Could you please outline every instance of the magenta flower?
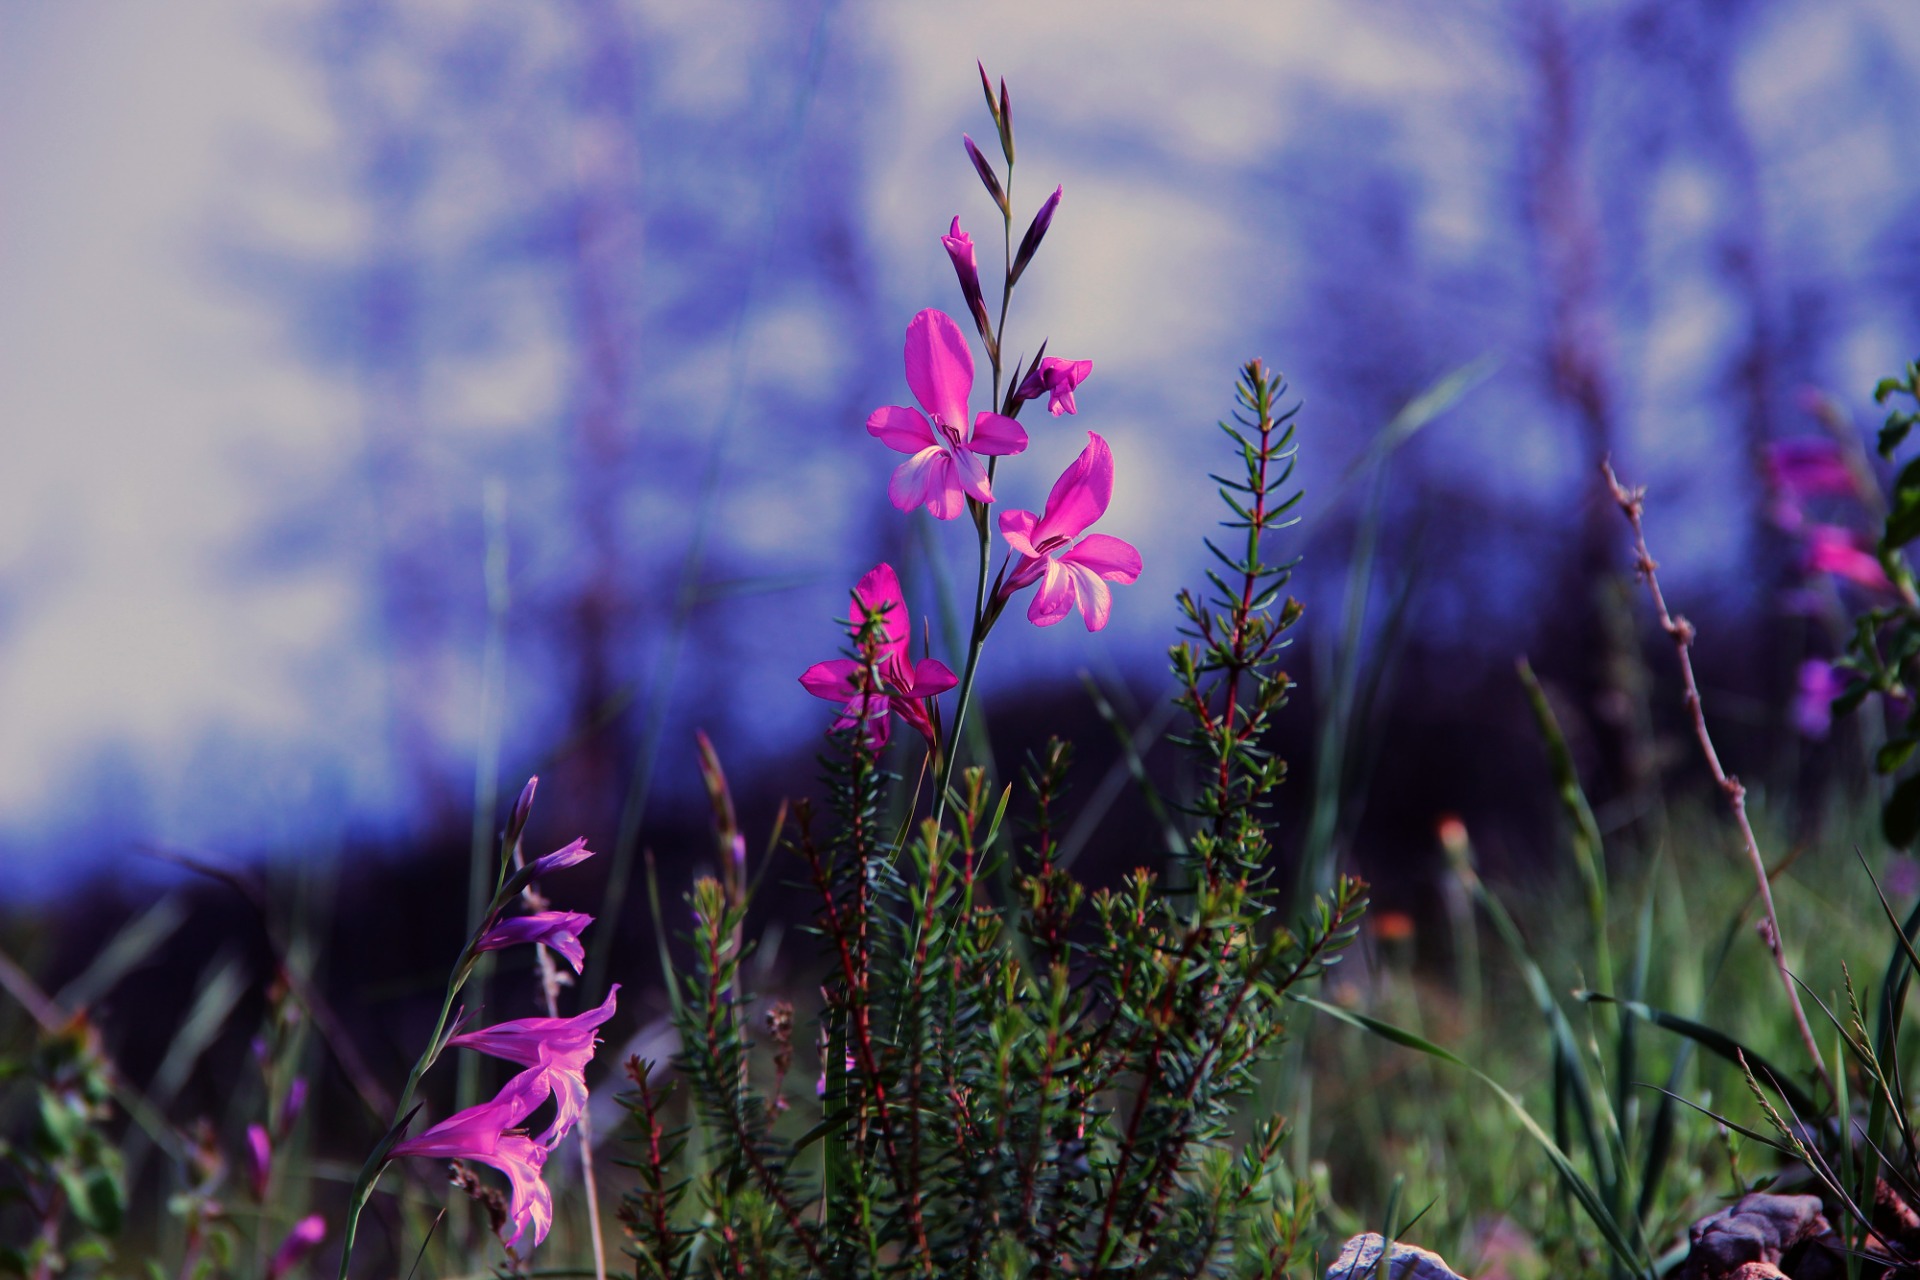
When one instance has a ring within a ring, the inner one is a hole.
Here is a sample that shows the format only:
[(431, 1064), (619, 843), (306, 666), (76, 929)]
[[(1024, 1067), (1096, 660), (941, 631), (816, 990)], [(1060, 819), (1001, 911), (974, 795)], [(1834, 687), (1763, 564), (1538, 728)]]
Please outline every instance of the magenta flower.
[(1812, 658), (1803, 662), (1799, 668), (1798, 685), (1793, 714), (1794, 723), (1803, 736), (1816, 740), (1824, 740), (1830, 732), (1832, 720), (1831, 703), (1842, 691), (1842, 682), (1836, 669), (1826, 660)]
[(910, 659), (911, 621), (893, 566), (883, 563), (867, 573), (856, 585), (850, 611), (850, 630), (856, 637), (869, 617), (878, 617), (878, 650), (875, 665), (881, 689), (860, 689), (865, 665), (858, 659), (844, 658), (816, 663), (799, 677), (803, 687), (816, 696), (842, 703), (845, 709), (833, 728), (844, 729), (863, 723), (870, 744), (876, 748), (888, 741), (891, 711), (933, 743), (935, 736), (929, 699), (957, 685), (956, 677), (943, 663), (927, 657), (915, 663)]
[(1890, 584), (1883, 567), (1871, 549), (1872, 542), (1864, 536), (1834, 525), (1817, 524), (1806, 527), (1804, 565), (1809, 572), (1831, 574), (1873, 591), (1888, 591)]
[(940, 239), (952, 263), (966, 303), (983, 340), (988, 337), (991, 327), (979, 277), (975, 248), (969, 235), (961, 229), (957, 214), (952, 220), (950, 231)]
[[(585, 837), (576, 839), (562, 848), (535, 860), (529, 865), (527, 874), (530, 880), (536, 880), (550, 872), (571, 867), (594, 856), (594, 852), (586, 847)], [(531, 795), (530, 790), (525, 794), (530, 801)]]
[(505, 1060), (544, 1070), (556, 1102), (556, 1117), (539, 1141), (549, 1148), (557, 1144), (583, 1115), (590, 1095), (583, 1075), (599, 1041), (597, 1029), (613, 1016), (619, 984), (614, 984), (602, 1005), (569, 1018), (535, 1017), (511, 1021), (451, 1037), (449, 1045), (469, 1048)]
[(908, 384), (926, 414), (910, 407), (886, 406), (875, 410), (866, 423), (868, 432), (896, 451), (913, 455), (893, 472), (888, 495), (898, 510), (911, 511), (922, 504), (939, 520), (959, 516), (968, 496), (985, 504), (994, 501), (981, 455), (1015, 455), (1027, 447), (1027, 435), (1015, 420), (983, 409), (969, 424), (967, 401), (975, 373), (971, 352), (956, 324), (944, 313), (929, 308), (917, 314), (906, 329), (905, 366)]
[(270, 1177), (272, 1157), (271, 1143), (267, 1130), (257, 1123), (247, 1126), (247, 1138), (249, 1154), (249, 1170), (251, 1186), (256, 1200), (265, 1201)]
[(300, 1220), (290, 1231), (269, 1261), (266, 1274), (268, 1280), (279, 1280), (296, 1266), (324, 1240), (326, 1232), (325, 1219), (319, 1215), (311, 1215)]
[(1037, 580), (1041, 585), (1028, 609), (1028, 619), (1041, 627), (1059, 622), (1077, 605), (1090, 632), (1105, 627), (1112, 607), (1108, 580), (1128, 584), (1136, 581), (1143, 564), (1137, 549), (1125, 541), (1105, 534), (1080, 535), (1104, 514), (1112, 497), (1113, 464), (1109, 446), (1097, 433), (1089, 432), (1089, 444), (1055, 482), (1041, 516), (1022, 510), (1004, 511), (999, 518), (1000, 531), (1021, 559), (999, 591), (1002, 600)]
[(548, 1097), (551, 1087), (548, 1067), (536, 1066), (513, 1077), (493, 1100), (457, 1113), (414, 1138), (397, 1143), (390, 1152), (390, 1158), (417, 1157), (472, 1160), (491, 1166), (506, 1175), (510, 1183), (509, 1224), (514, 1231), (507, 1244), (517, 1243), (529, 1223), (534, 1227), (536, 1245), (544, 1240), (552, 1221), (552, 1195), (541, 1176), (548, 1149), (518, 1128), (530, 1113)]
[(1069, 361), (1046, 356), (1020, 385), (1015, 394), (1018, 400), (1031, 400), (1047, 393), (1050, 398), (1049, 409), (1053, 416), (1076, 413), (1074, 391), (1091, 373), (1093, 362), (1089, 360)]
[(303, 1109), (308, 1095), (309, 1086), (306, 1077), (295, 1077), (291, 1082), (282, 1103), (279, 1114), (275, 1122), (278, 1134), (284, 1140), (291, 1131)]
[(475, 951), (492, 951), (526, 943), (535, 943), (547, 946), (565, 958), (577, 974), (582, 972), (585, 952), (578, 935), (594, 921), (592, 916), (581, 912), (551, 911), (510, 918), (500, 921), (485, 933), (475, 945)]
[(1774, 442), (1766, 447), (1765, 464), (1770, 481), (1783, 493), (1796, 500), (1825, 496), (1854, 496), (1857, 492), (1856, 479), (1838, 442), (1818, 437), (1804, 437)]

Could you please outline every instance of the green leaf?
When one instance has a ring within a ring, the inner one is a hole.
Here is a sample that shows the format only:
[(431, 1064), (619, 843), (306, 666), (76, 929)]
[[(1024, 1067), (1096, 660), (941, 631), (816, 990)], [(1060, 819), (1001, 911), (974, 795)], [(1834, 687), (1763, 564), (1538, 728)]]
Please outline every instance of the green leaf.
[(1916, 739), (1910, 736), (1902, 736), (1890, 740), (1878, 749), (1875, 756), (1875, 770), (1883, 775), (1895, 773), (1912, 755), (1916, 746)]
[(1793, 1083), (1789, 1076), (1758, 1053), (1716, 1029), (1642, 1002), (1625, 1001), (1604, 993), (1587, 991), (1576, 993), (1576, 998), (1586, 1002), (1616, 1004), (1637, 1016), (1692, 1040), (1737, 1066), (1743, 1059), (1756, 1078), (1773, 1088), (1795, 1113), (1803, 1118), (1823, 1114), (1810, 1095)]

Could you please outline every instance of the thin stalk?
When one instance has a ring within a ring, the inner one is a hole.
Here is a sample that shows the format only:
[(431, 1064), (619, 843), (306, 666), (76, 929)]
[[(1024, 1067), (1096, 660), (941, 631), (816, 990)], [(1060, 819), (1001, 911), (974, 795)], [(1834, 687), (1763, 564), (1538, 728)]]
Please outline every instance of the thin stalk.
[(1764, 940), (1771, 954), (1799, 1032), (1831, 1101), (1840, 1098), (1813, 1033), (1784, 956), (1784, 947), (1770, 887), (1770, 880), (1745, 804), (1746, 790), (1737, 778), (1725, 772), (1705, 723), (1701, 697), (1689, 655), (1695, 632), (1691, 623), (1669, 612), (1655, 572), (1657, 566), (1648, 549), (1642, 525), (1644, 489), (1629, 490), (1620, 483), (1609, 460), (1602, 459), (1601, 469), (1612, 497), (1630, 524), (1633, 534), (1636, 566), (1651, 596), (1661, 628), (1673, 641), (1683, 679), (1684, 699), (1697, 741), (1714, 780), (1725, 796), (1742, 838), (1744, 850), (1754, 875), (1766, 925)]
[[(991, 540), (987, 506), (969, 497), (968, 506), (978, 534), (978, 560), (973, 615), (968, 648), (955, 706), (955, 714), (940, 772), (934, 800), (934, 817), (937, 828), (943, 824), (949, 790), (976, 678), (981, 650), (992, 623), (987, 619), (987, 584), (991, 553)], [(1013, 163), (1009, 161), (1004, 192), (1007, 200), (1002, 204), (1004, 275), (998, 322), (986, 345), (992, 376), (991, 411), (998, 412), (1002, 406), (1003, 369), (1001, 355), (1013, 283), (1012, 277), (1011, 214), (1013, 190)], [(994, 476), (997, 458), (989, 457), (987, 466), (989, 486)]]

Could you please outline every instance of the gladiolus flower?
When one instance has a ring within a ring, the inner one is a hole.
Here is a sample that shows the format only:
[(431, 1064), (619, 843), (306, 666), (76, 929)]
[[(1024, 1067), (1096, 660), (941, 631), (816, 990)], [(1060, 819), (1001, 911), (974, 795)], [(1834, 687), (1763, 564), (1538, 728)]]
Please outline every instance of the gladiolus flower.
[(882, 563), (865, 575), (856, 586), (850, 610), (850, 629), (856, 639), (869, 618), (876, 618), (878, 645), (874, 665), (881, 689), (860, 689), (866, 664), (848, 657), (814, 664), (799, 678), (803, 686), (815, 696), (843, 703), (844, 711), (833, 727), (840, 730), (864, 723), (869, 743), (876, 748), (888, 741), (891, 711), (932, 742), (935, 737), (928, 700), (958, 684), (955, 676), (943, 663), (927, 657), (916, 662), (910, 660), (911, 621), (893, 566)]
[(565, 958), (577, 974), (582, 972), (585, 952), (578, 935), (594, 921), (592, 916), (581, 912), (550, 911), (505, 919), (494, 925), (474, 946), (477, 951), (492, 951), (526, 943), (535, 943), (547, 946)]
[(1811, 525), (1806, 530), (1805, 568), (1810, 572), (1831, 574), (1873, 591), (1885, 591), (1891, 588), (1883, 567), (1870, 549), (1869, 540), (1846, 529), (1831, 525)]
[(1041, 516), (1023, 510), (1004, 511), (999, 518), (1000, 531), (1021, 559), (1000, 590), (1002, 600), (1037, 580), (1041, 584), (1028, 608), (1028, 619), (1041, 627), (1059, 622), (1077, 605), (1090, 632), (1105, 627), (1112, 607), (1108, 580), (1128, 584), (1135, 582), (1143, 566), (1138, 550), (1125, 541), (1105, 534), (1080, 535), (1104, 514), (1112, 498), (1113, 464), (1109, 446), (1097, 433), (1089, 432), (1089, 445), (1055, 482)]
[(268, 1280), (280, 1280), (324, 1240), (326, 1232), (325, 1219), (319, 1215), (311, 1215), (299, 1221), (290, 1231), (269, 1261), (266, 1273)]
[(1854, 496), (1857, 492), (1856, 479), (1837, 442), (1819, 437), (1808, 437), (1775, 442), (1767, 446), (1765, 457), (1766, 470), (1772, 483), (1790, 497), (1801, 500), (1823, 496)]
[(893, 472), (888, 495), (898, 510), (911, 511), (922, 504), (938, 519), (953, 519), (963, 510), (967, 496), (987, 504), (994, 501), (981, 455), (1015, 455), (1027, 447), (1027, 435), (1015, 420), (983, 409), (969, 424), (967, 401), (974, 377), (974, 359), (957, 325), (945, 313), (927, 308), (909, 323), (904, 347), (907, 382), (926, 414), (910, 407), (886, 406), (873, 411), (867, 422), (867, 431), (892, 449), (913, 455)]
[(528, 878), (535, 881), (550, 872), (571, 867), (594, 856), (594, 851), (587, 848), (584, 837), (577, 839), (560, 849), (536, 859), (528, 866)]
[(540, 1175), (549, 1149), (517, 1128), (551, 1092), (550, 1073), (546, 1066), (536, 1066), (513, 1077), (494, 1099), (460, 1112), (411, 1139), (394, 1145), (390, 1158), (417, 1157), (472, 1160), (489, 1165), (506, 1175), (510, 1183), (509, 1223), (514, 1232), (505, 1242), (515, 1244), (530, 1223), (534, 1228), (536, 1245), (543, 1241), (552, 1223), (552, 1193)]
[(1842, 692), (1842, 683), (1836, 669), (1828, 662), (1818, 658), (1805, 660), (1799, 668), (1797, 693), (1794, 705), (1793, 720), (1801, 734), (1813, 740), (1824, 740), (1830, 732), (1832, 721), (1832, 702)]
[(1077, 412), (1073, 391), (1090, 375), (1093, 365), (1091, 360), (1068, 361), (1053, 357), (1045, 357), (1020, 385), (1015, 394), (1018, 400), (1032, 400), (1046, 393), (1050, 398), (1049, 409), (1054, 417)]
[(467, 1048), (522, 1065), (537, 1066), (546, 1071), (557, 1107), (555, 1119), (539, 1140), (551, 1149), (571, 1130), (584, 1113), (589, 1096), (584, 1074), (599, 1041), (597, 1029), (613, 1016), (619, 984), (614, 984), (602, 1005), (570, 1017), (534, 1017), (510, 1021), (452, 1037), (448, 1045)]
[(966, 303), (983, 340), (988, 338), (991, 326), (980, 282), (975, 248), (970, 236), (961, 229), (959, 218), (954, 216), (949, 233), (940, 238), (951, 260)]

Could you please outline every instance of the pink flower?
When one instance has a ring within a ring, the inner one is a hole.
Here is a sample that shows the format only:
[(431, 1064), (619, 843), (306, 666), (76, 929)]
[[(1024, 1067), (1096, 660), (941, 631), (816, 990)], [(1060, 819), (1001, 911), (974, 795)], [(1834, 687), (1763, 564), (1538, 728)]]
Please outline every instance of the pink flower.
[(247, 1126), (247, 1138), (250, 1162), (249, 1167), (251, 1186), (256, 1200), (265, 1202), (271, 1169), (272, 1155), (271, 1143), (267, 1130), (257, 1123)]
[(956, 324), (940, 310), (922, 310), (908, 325), (905, 344), (906, 381), (926, 413), (909, 407), (886, 406), (874, 411), (867, 421), (868, 432), (896, 451), (913, 455), (896, 469), (889, 484), (889, 497), (898, 510), (911, 511), (922, 504), (938, 519), (953, 519), (963, 510), (967, 496), (987, 504), (994, 501), (981, 455), (1017, 455), (1027, 446), (1027, 435), (1014, 419), (983, 410), (969, 423), (967, 401), (975, 373), (971, 352)]
[(516, 1243), (530, 1222), (534, 1227), (536, 1245), (543, 1241), (552, 1223), (552, 1193), (541, 1176), (548, 1149), (517, 1127), (546, 1099), (551, 1089), (549, 1068), (537, 1065), (513, 1077), (494, 1099), (463, 1111), (392, 1148), (390, 1158), (417, 1157), (472, 1160), (489, 1165), (506, 1175), (510, 1185), (509, 1216), (513, 1234), (506, 1243)]
[(602, 1005), (569, 1018), (537, 1017), (515, 1020), (451, 1037), (449, 1045), (469, 1048), (492, 1056), (545, 1071), (556, 1102), (556, 1118), (539, 1140), (549, 1148), (557, 1144), (583, 1115), (590, 1095), (583, 1075), (599, 1041), (597, 1029), (613, 1016), (619, 985), (615, 983)]
[(1810, 572), (1831, 574), (1873, 591), (1885, 591), (1891, 588), (1883, 567), (1871, 549), (1872, 542), (1864, 536), (1834, 525), (1814, 524), (1805, 529), (1804, 566)]
[(324, 1240), (326, 1232), (325, 1219), (319, 1215), (311, 1215), (301, 1220), (293, 1227), (267, 1264), (267, 1280), (279, 1280), (316, 1248)]
[(1059, 622), (1077, 605), (1090, 632), (1104, 628), (1109, 618), (1111, 602), (1108, 580), (1128, 584), (1136, 581), (1143, 565), (1138, 551), (1126, 541), (1104, 534), (1079, 535), (1105, 513), (1111, 498), (1114, 465), (1109, 447), (1100, 435), (1089, 431), (1089, 445), (1055, 482), (1041, 516), (1022, 510), (1004, 511), (999, 518), (1000, 531), (1021, 559), (1000, 590), (1002, 600), (1037, 580), (1041, 584), (1027, 611), (1029, 620), (1044, 627)]
[(592, 916), (581, 912), (553, 911), (508, 918), (494, 925), (475, 945), (475, 951), (492, 951), (526, 943), (536, 943), (547, 946), (565, 958), (578, 974), (583, 968), (585, 952), (578, 935), (594, 921)]
[(869, 743), (877, 748), (889, 739), (889, 710), (932, 742), (935, 736), (928, 700), (954, 687), (958, 680), (944, 664), (928, 657), (913, 663), (910, 658), (910, 618), (893, 566), (883, 563), (867, 573), (856, 585), (850, 611), (850, 629), (856, 637), (869, 617), (878, 617), (879, 647), (875, 664), (882, 688), (873, 690), (857, 687), (864, 676), (864, 663), (849, 657), (814, 664), (799, 678), (803, 686), (815, 696), (843, 703), (844, 711), (833, 727), (840, 730), (864, 723)]
[(308, 1095), (309, 1086), (306, 1077), (295, 1077), (291, 1082), (282, 1103), (279, 1114), (275, 1122), (278, 1134), (284, 1140), (291, 1131), (303, 1109)]
[(1824, 740), (1830, 732), (1832, 720), (1831, 703), (1842, 692), (1842, 683), (1837, 672), (1829, 662), (1816, 658), (1804, 661), (1799, 668), (1797, 693), (1793, 713), (1794, 723), (1803, 736), (1816, 740)]
[(1074, 389), (1090, 375), (1093, 365), (1091, 360), (1069, 361), (1046, 356), (1021, 384), (1015, 394), (1018, 400), (1031, 400), (1048, 393), (1050, 399), (1049, 410), (1055, 416), (1076, 413)]
[(975, 248), (969, 235), (961, 229), (957, 214), (952, 220), (950, 232), (941, 238), (953, 266), (965, 300), (980, 335), (985, 339), (991, 327), (979, 277)]
[(1803, 437), (1770, 443), (1765, 450), (1765, 466), (1771, 483), (1792, 499), (1800, 500), (1823, 496), (1854, 496), (1857, 492), (1856, 479), (1838, 443), (1822, 437)]
[[(594, 856), (594, 851), (587, 848), (584, 837), (576, 839), (562, 848), (535, 860), (528, 866), (527, 873), (530, 880), (536, 880), (550, 872), (571, 867)], [(530, 801), (532, 781), (524, 794)]]

